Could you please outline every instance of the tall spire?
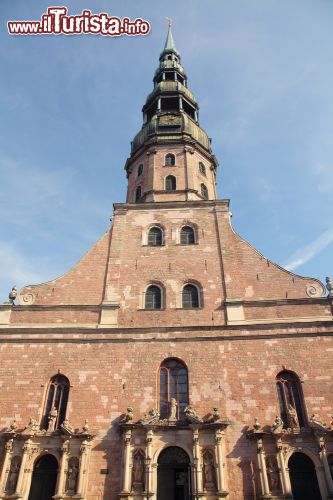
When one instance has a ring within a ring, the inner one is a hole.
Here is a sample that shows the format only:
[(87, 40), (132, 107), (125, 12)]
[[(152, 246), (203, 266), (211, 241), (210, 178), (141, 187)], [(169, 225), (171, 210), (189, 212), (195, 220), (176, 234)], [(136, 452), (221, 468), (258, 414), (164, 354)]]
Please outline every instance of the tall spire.
[(166, 40), (164, 48), (162, 53), (161, 56), (166, 53), (170, 53), (173, 52), (179, 56), (179, 53), (176, 48), (173, 36), (171, 26), (172, 28), (172, 20), (169, 18), (167, 18), (168, 22), (168, 31)]
[(149, 94), (142, 109), (143, 115), (143, 126), (134, 138), (131, 144), (131, 154), (126, 163), (125, 167), (129, 181), (127, 199), (129, 203), (184, 201), (199, 201), (216, 199), (215, 176), (218, 163), (212, 151), (210, 140), (206, 132), (199, 126), (198, 115), (199, 107), (193, 94), (187, 86), (187, 77), (184, 69), (181, 64), (180, 55), (176, 49), (171, 29), (171, 20), (169, 20), (168, 32), (164, 48), (159, 59), (159, 65), (153, 78), (154, 88)]

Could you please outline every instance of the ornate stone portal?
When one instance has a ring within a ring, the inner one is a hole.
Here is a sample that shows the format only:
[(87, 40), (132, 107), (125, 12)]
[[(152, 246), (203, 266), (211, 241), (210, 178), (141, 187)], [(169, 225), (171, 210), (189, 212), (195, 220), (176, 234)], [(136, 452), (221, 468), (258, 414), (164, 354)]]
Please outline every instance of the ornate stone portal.
[[(217, 408), (214, 408), (212, 414), (206, 419), (200, 418), (192, 406), (187, 411), (185, 410), (183, 420), (175, 420), (171, 409), (169, 418), (160, 420), (158, 410), (152, 409), (142, 420), (133, 421), (133, 411), (131, 407), (132, 418), (128, 420), (126, 413), (118, 427), (123, 437), (123, 451), (121, 491), (118, 497), (128, 500), (150, 499), (157, 500), (159, 457), (161, 452), (171, 447), (177, 448), (189, 456), (189, 487), (193, 498), (216, 500), (228, 497), (226, 481), (224, 446), (224, 432), (230, 423), (227, 419), (221, 419)], [(185, 480), (180, 483), (182, 471), (178, 475), (178, 485), (175, 478), (175, 487), (181, 487)]]
[(252, 430), (248, 432), (247, 437), (256, 442), (257, 450), (258, 467), (261, 489), (261, 498), (270, 499), (293, 499), (292, 488), (288, 461), (294, 453), (302, 453), (311, 459), (315, 470), (322, 499), (333, 499), (333, 481), (329, 463), (326, 452), (326, 442), (331, 436), (333, 430), (317, 420), (314, 415), (310, 418), (308, 427), (299, 429), (297, 416), (291, 415), (289, 421), (290, 427), (284, 430), (281, 418), (277, 416), (272, 426), (266, 426), (262, 427), (256, 418)]
[(4, 434), (6, 442), (5, 447), (5, 453), (2, 465), (0, 484), (0, 499), (15, 498), (28, 499), (34, 466), (40, 457), (51, 454), (58, 462), (58, 472), (54, 498), (59, 499), (72, 498), (85, 498), (87, 486), (87, 475), (91, 443), (94, 436), (89, 433), (86, 425), (80, 430), (74, 430), (68, 421), (64, 421), (59, 430), (46, 431), (40, 429), (39, 424), (32, 418), (26, 427), (18, 432), (16, 422), (12, 422), (10, 430)]

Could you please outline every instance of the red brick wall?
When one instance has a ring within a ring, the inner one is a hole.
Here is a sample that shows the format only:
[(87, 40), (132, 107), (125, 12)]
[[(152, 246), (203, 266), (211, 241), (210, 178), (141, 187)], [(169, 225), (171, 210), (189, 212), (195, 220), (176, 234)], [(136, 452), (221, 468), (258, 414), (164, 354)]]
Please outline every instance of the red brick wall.
[[(332, 365), (333, 337), (316, 336), (314, 327), (296, 335), (291, 330), (287, 338), (280, 338), (279, 333), (288, 334), (288, 328), (281, 330), (248, 332), (247, 337), (239, 338), (240, 331), (234, 331), (228, 339), (217, 338), (213, 341), (193, 341), (189, 333), (187, 341), (163, 340), (148, 343), (128, 337), (126, 341), (103, 343), (83, 343), (79, 340), (74, 343), (49, 342), (45, 343), (3, 343), (1, 349), (1, 430), (9, 425), (11, 419), (15, 417), (22, 428), (31, 417), (40, 419), (48, 380), (59, 371), (69, 378), (71, 385), (68, 416), (74, 427), (81, 427), (87, 417), (91, 431), (98, 435), (94, 441), (89, 474), (89, 499), (100, 498), (105, 494), (112, 500), (116, 498), (119, 487), (121, 446), (118, 433), (112, 424), (129, 404), (134, 408), (135, 418), (139, 419), (147, 411), (158, 404), (158, 371), (160, 363), (166, 358), (176, 356), (188, 365), (190, 401), (202, 416), (206, 414), (216, 405), (221, 409), (222, 414), (233, 422), (226, 432), (227, 442), (226, 451), (230, 500), (238, 500), (243, 497), (241, 491), (245, 490), (244, 498), (252, 498), (253, 490), (251, 469), (256, 467), (255, 444), (246, 439), (244, 434), (257, 416), (262, 425), (271, 424), (278, 412), (278, 404), (275, 386), (275, 377), (284, 367), (297, 373), (301, 379), (308, 415), (316, 412), (323, 421), (329, 422), (332, 412), (333, 369)], [(100, 469), (109, 468), (109, 476), (100, 475)]]

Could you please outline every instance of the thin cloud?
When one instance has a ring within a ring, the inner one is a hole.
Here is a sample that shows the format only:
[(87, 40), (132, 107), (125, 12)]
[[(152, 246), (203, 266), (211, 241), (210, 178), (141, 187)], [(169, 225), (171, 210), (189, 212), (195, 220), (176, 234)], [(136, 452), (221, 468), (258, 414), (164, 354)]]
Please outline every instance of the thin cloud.
[[(16, 285), (19, 288), (28, 283), (38, 283), (44, 281), (45, 274), (36, 272), (37, 265), (35, 265), (26, 258), (13, 244), (0, 242), (0, 260), (1, 264), (0, 271), (0, 283), (10, 283), (10, 286)], [(0, 297), (0, 303), (8, 299), (6, 297)]]
[(310, 260), (318, 254), (333, 242), (333, 227), (320, 235), (319, 237), (309, 244), (295, 252), (288, 260), (287, 264), (283, 265), (286, 269), (292, 271), (296, 269)]

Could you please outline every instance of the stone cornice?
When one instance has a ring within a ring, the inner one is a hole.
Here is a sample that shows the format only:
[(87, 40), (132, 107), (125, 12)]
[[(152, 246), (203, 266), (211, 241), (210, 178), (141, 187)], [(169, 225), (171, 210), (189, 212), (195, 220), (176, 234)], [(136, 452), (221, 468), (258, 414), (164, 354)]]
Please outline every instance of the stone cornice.
[(214, 207), (216, 208), (216, 210), (228, 211), (229, 207), (230, 199), (224, 199), (222, 200), (208, 200), (174, 201), (153, 202), (133, 203), (116, 203), (113, 205), (116, 216), (119, 212), (124, 213), (128, 210), (148, 210), (148, 211), (164, 209), (186, 209)]

